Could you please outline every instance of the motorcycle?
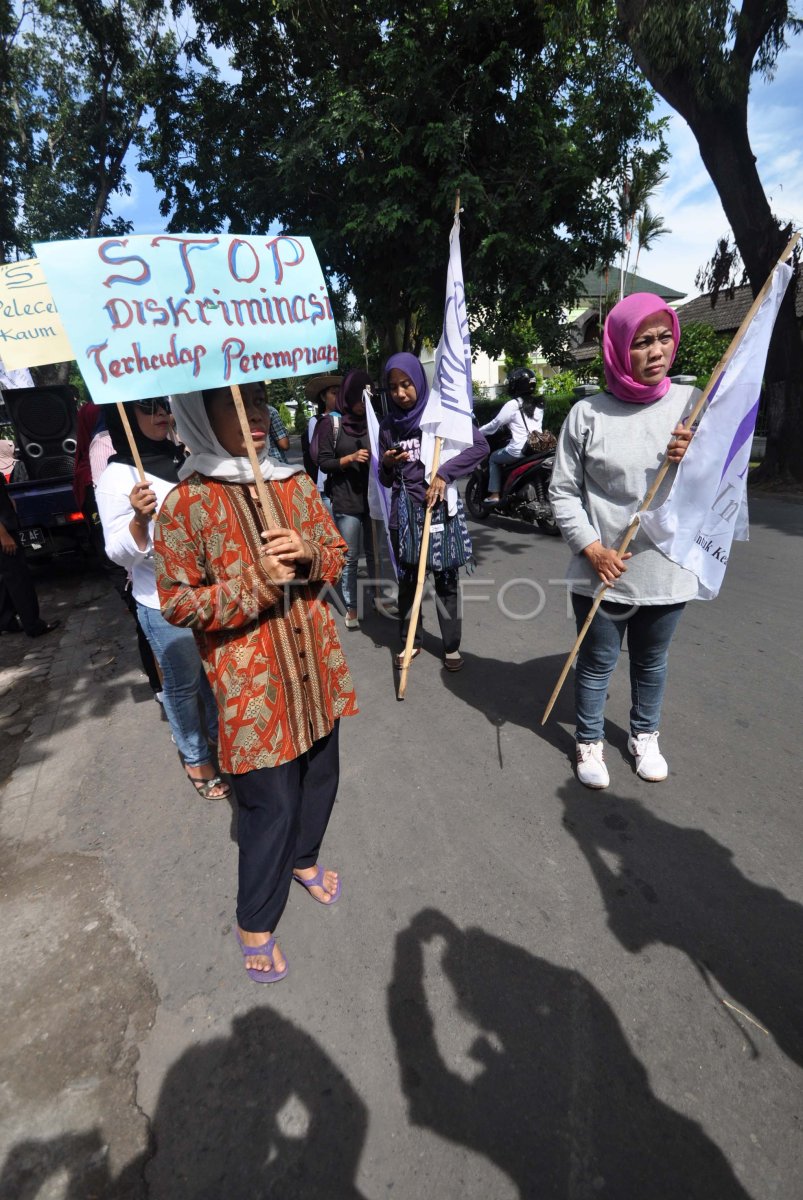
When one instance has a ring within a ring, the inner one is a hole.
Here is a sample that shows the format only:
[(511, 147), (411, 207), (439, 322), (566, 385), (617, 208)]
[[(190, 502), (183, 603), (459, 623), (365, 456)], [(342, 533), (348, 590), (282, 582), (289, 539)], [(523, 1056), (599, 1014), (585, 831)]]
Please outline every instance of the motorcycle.
[[(548, 491), (554, 459), (554, 449), (519, 459), (504, 467), (502, 488), (499, 501), (491, 507), (483, 502), (488, 493), (489, 468), (487, 459), (474, 470), (466, 486), (465, 505), (474, 519), (484, 520), (491, 514), (510, 516), (537, 525), (544, 532), (553, 536), (561, 536), (549, 498)], [(504, 436), (493, 435), (488, 439), (492, 450), (504, 443)]]

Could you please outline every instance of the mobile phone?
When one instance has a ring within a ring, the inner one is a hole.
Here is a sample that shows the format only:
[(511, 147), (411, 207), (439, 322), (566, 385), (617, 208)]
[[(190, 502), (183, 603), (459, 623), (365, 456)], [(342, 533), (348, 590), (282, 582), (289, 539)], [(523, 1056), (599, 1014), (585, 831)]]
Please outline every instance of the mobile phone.
[(388, 448), (395, 453), (401, 453), (405, 452), (404, 446), (399, 442), (395, 442)]

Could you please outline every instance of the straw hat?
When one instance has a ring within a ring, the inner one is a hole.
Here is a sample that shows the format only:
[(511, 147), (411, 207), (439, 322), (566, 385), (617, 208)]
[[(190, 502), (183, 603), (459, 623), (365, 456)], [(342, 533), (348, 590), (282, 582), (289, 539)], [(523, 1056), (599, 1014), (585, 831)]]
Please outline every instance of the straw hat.
[(304, 387), (307, 400), (311, 403), (315, 403), (322, 392), (331, 387), (340, 387), (343, 381), (343, 377), (334, 375), (324, 375), (320, 376), (314, 376), (306, 379), (304, 383)]

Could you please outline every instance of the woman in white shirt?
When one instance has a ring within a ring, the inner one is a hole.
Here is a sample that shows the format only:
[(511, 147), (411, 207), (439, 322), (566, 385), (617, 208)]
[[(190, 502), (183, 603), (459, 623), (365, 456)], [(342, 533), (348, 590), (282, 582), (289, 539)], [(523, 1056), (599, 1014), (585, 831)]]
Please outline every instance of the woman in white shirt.
[(506, 427), (510, 430), (510, 439), (506, 446), (491, 453), (489, 461), (489, 492), (483, 503), (490, 505), (497, 504), (499, 500), (504, 465), (515, 463), (521, 459), (527, 439), (532, 432), (542, 432), (543, 414), (543, 400), (535, 395), (536, 374), (527, 368), (516, 368), (510, 372), (507, 380), (508, 400), (493, 419), (480, 428), (480, 432), (486, 436)]
[[(163, 398), (125, 403), (125, 407), (148, 482), (140, 482), (120, 416), (113, 404), (105, 407), (107, 425), (115, 450), (97, 484), (96, 499), (109, 559), (130, 572), (138, 620), (163, 673), (163, 706), (188, 776), (195, 789), (206, 799), (228, 798), (232, 790), (217, 774), (210, 754), (210, 742), (217, 743), (218, 721), (216, 704), (191, 629), (173, 626), (162, 617), (156, 584), (153, 555), (152, 523), (170, 490), (178, 483), (178, 469), (184, 460), (183, 450), (170, 437), (169, 406)], [(204, 713), (206, 730), (200, 718), (199, 699)]]

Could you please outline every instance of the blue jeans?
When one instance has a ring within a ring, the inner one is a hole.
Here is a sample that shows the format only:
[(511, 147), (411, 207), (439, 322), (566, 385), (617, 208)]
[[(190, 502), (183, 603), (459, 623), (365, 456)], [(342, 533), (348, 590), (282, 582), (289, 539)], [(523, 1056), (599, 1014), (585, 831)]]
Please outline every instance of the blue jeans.
[[(347, 554), (345, 567), (341, 581), (343, 596), (347, 609), (360, 612), (361, 608), (358, 604), (357, 576), (360, 553), (361, 533), (365, 552), (369, 581), (376, 581), (376, 567), (374, 555), (373, 536), (370, 517), (367, 513), (360, 515), (347, 514), (335, 511), (333, 517), (338, 529), (347, 545)], [(369, 596), (376, 592), (377, 586), (375, 582), (369, 582)]]
[[(205, 674), (192, 630), (175, 626), (166, 621), (159, 610), (147, 607), (137, 602), (137, 615), (140, 625), (152, 648), (162, 673), (164, 708), (178, 749), (185, 763), (190, 766), (205, 765), (211, 761), (207, 733), (210, 741), (217, 742), (218, 718), (216, 702)], [(205, 733), (199, 709), (199, 698), (202, 706), (206, 725)]]
[(503, 472), (503, 465), (521, 462), (521, 457), (510, 454), (505, 447), (492, 452), (489, 459), (489, 493), (500, 493)]
[[(626, 629), (630, 662), (631, 693), (630, 728), (633, 735), (659, 730), (662, 703), (666, 684), (669, 646), (685, 604), (629, 606), (603, 602), (595, 615), (578, 655), (575, 672), (576, 741), (586, 743), (596, 742), (604, 738), (604, 709), (609, 682), (619, 656)], [(572, 602), (579, 633), (592, 606), (592, 598), (572, 593)]]

